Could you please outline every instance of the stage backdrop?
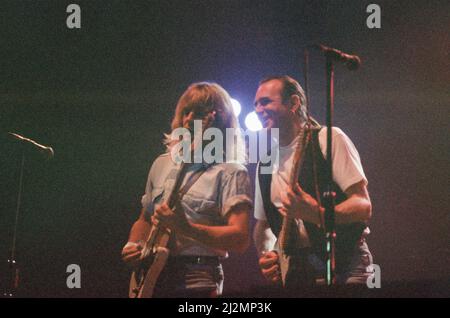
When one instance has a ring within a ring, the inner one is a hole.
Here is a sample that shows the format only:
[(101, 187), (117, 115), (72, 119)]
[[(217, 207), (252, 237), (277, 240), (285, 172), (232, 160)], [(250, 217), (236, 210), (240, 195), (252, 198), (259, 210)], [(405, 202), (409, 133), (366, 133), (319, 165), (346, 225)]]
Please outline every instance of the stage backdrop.
[[(372, 232), (368, 240), (376, 263), (381, 265), (382, 282), (441, 281), (450, 278), (446, 267), (449, 263), (448, 135), (450, 66), (449, 1), (378, 1), (381, 11), (381, 29), (369, 29), (366, 24), (368, 1), (74, 1), (81, 7), (81, 29), (68, 29), (66, 8), (72, 1), (2, 1), (0, 25), (0, 101), (1, 165), (0, 262), (5, 265), (11, 245), (22, 152), (16, 142), (7, 136), (7, 132), (16, 132), (54, 148), (54, 159), (47, 161), (32, 151), (26, 154), (22, 199), (17, 234), (17, 258), (21, 271), (20, 295), (31, 297), (127, 297), (129, 270), (120, 262), (120, 250), (127, 240), (129, 228), (137, 217), (150, 163), (164, 150), (161, 144), (163, 133), (167, 133), (177, 99), (190, 83), (197, 81), (214, 81), (222, 85), (243, 107), (240, 122), (252, 108), (254, 94), (261, 78), (273, 74), (288, 74), (303, 82), (302, 52), (305, 45), (321, 43), (362, 57), (362, 68), (351, 73), (342, 65), (336, 65), (335, 106), (335, 124), (346, 132), (358, 148), (367, 177), (373, 205)], [(244, 255), (231, 255), (225, 264), (225, 294), (244, 293), (265, 284), (258, 270), (253, 243)], [(318, 51), (310, 51), (310, 82), (311, 112), (323, 124), (325, 119), (325, 60)], [(67, 289), (66, 268), (70, 263), (81, 266), (81, 289)], [(2, 280), (8, 277), (1, 270)]]

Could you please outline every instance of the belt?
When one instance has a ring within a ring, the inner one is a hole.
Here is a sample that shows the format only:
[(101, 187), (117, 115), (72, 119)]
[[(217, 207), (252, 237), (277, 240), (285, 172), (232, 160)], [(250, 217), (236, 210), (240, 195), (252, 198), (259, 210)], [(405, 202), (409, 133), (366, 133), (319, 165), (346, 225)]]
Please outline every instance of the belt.
[(178, 263), (190, 264), (203, 265), (218, 265), (220, 264), (219, 257), (217, 256), (199, 256), (181, 255), (177, 255), (179, 256), (174, 256), (169, 258), (169, 262)]

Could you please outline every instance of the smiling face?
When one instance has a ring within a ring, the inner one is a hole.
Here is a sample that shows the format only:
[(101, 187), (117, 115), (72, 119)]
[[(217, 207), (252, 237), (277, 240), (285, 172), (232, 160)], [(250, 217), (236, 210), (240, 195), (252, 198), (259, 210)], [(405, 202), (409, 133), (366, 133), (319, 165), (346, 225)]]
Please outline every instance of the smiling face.
[[(242, 137), (238, 121), (234, 114), (230, 96), (225, 89), (216, 83), (206, 82), (198, 82), (190, 85), (182, 95), (178, 101), (172, 121), (171, 126), (172, 132), (180, 128), (186, 128), (191, 134), (195, 132), (195, 121), (198, 120), (202, 122), (201, 128), (197, 132), (202, 134), (208, 128), (216, 128), (220, 130), (223, 136), (227, 136), (227, 129), (234, 129), (235, 133), (235, 142), (230, 145), (224, 142), (223, 147), (226, 153), (226, 160), (230, 159), (241, 163), (245, 163), (245, 144)], [(178, 137), (172, 139), (169, 133), (164, 141), (169, 149), (179, 141)], [(187, 131), (183, 131), (182, 136)]]
[(283, 88), (283, 84), (279, 79), (274, 79), (269, 81), (262, 83), (257, 90), (254, 103), (255, 111), (264, 128), (270, 129), (271, 128), (281, 128), (286, 121), (289, 121), (292, 115), (292, 111), (290, 105), (284, 104), (282, 94)]

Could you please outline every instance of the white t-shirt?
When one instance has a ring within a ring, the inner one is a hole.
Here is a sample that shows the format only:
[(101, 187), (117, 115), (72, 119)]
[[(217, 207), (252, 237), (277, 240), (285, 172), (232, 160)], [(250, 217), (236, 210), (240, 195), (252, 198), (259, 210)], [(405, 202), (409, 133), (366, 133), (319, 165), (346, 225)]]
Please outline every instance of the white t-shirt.
[[(363, 170), (358, 152), (349, 137), (339, 128), (333, 127), (332, 131), (333, 145), (332, 143), (333, 179), (343, 192), (352, 185), (361, 181), (368, 183)], [(279, 146), (279, 159), (278, 164), (273, 164), (272, 172), (271, 193), (271, 201), (277, 207), (281, 207), (281, 193), (286, 192), (289, 182), (289, 177), (298, 136), (290, 145), (283, 147)], [(255, 218), (259, 220), (267, 220), (260, 188), (258, 174), (255, 179)], [(324, 127), (319, 131), (319, 143), (322, 154), (326, 159), (327, 146), (326, 133), (328, 128)]]

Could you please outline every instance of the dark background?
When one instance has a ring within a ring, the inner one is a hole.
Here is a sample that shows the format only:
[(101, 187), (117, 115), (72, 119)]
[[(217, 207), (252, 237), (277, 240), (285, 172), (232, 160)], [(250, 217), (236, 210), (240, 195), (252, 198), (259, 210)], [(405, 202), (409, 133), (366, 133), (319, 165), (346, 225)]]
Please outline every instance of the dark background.
[[(368, 29), (366, 8), (371, 1), (94, 1), (56, 1), (3, 1), (1, 5), (0, 36), (0, 161), (1, 167), (0, 260), (5, 266), (11, 244), (18, 186), (21, 152), (16, 142), (7, 137), (7, 132), (16, 132), (55, 148), (55, 159), (46, 162), (36, 153), (28, 152), (25, 165), (24, 187), (18, 227), (17, 258), (22, 272), (21, 295), (27, 297), (127, 297), (129, 272), (120, 261), (120, 252), (127, 239), (129, 228), (137, 217), (150, 163), (163, 149), (160, 142), (169, 125), (177, 99), (191, 82), (208, 80), (217, 82), (242, 103), (241, 123), (251, 108), (259, 79), (270, 74), (289, 74), (303, 82), (302, 47), (314, 43), (322, 43), (360, 56), (364, 63), (360, 70), (352, 73), (339, 64), (336, 68), (335, 125), (344, 129), (358, 148), (369, 183), (373, 207), (369, 245), (381, 270), (382, 282), (441, 282), (449, 279), (449, 237), (448, 162), (449, 148), (448, 135), (450, 72), (450, 6), (448, 1), (376, 1), (381, 7), (382, 29)], [(253, 244), (244, 256), (232, 255), (226, 262), (225, 293), (243, 292), (264, 284), (257, 268)], [(319, 52), (311, 52), (310, 89), (312, 114), (323, 123), (325, 116), (324, 60)], [(66, 6), (74, 2), (81, 6), (81, 29), (66, 28)], [(81, 289), (66, 288), (66, 267), (70, 264), (81, 265)], [(1, 270), (3, 280), (8, 275)]]

